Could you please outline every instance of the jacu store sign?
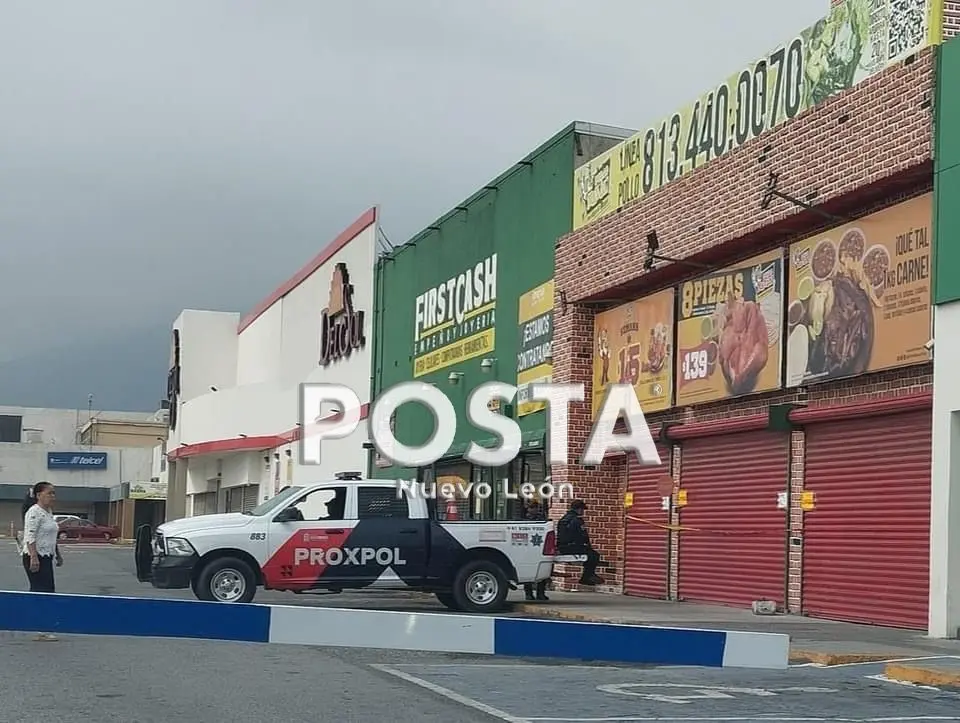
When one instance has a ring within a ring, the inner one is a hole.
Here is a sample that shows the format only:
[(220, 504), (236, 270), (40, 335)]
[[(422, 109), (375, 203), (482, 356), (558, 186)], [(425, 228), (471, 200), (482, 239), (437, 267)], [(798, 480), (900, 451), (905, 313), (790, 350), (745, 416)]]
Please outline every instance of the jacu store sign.
[(327, 366), (332, 362), (349, 356), (353, 350), (362, 348), (365, 344), (364, 323), (364, 312), (355, 310), (353, 306), (353, 287), (349, 280), (349, 275), (345, 264), (339, 262), (334, 269), (327, 309), (323, 310), (321, 318), (320, 349), (320, 366)]

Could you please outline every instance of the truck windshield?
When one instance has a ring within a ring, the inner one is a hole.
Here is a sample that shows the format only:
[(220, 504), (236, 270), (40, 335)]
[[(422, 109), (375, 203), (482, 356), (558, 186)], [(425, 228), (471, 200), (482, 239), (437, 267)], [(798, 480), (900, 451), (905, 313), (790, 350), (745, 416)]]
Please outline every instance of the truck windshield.
[(289, 499), (301, 491), (304, 487), (298, 486), (293, 487), (287, 487), (278, 494), (245, 514), (255, 516), (261, 516), (269, 514), (271, 511), (283, 505)]

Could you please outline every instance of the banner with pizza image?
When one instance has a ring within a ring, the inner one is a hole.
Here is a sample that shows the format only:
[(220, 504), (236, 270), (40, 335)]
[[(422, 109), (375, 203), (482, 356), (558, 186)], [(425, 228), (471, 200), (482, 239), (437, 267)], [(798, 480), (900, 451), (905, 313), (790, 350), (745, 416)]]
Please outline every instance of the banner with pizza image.
[(783, 336), (781, 332), (784, 283), (783, 249), (779, 249), (683, 283), (678, 294), (678, 307), (676, 372), (677, 378), (676, 405), (682, 406), (716, 401), (780, 388)]
[(658, 293), (597, 314), (594, 322), (593, 382), (592, 410), (594, 419), (600, 410), (608, 387), (611, 383), (629, 383), (633, 385), (644, 413), (661, 411), (672, 407), (674, 302), (675, 290), (671, 288)]

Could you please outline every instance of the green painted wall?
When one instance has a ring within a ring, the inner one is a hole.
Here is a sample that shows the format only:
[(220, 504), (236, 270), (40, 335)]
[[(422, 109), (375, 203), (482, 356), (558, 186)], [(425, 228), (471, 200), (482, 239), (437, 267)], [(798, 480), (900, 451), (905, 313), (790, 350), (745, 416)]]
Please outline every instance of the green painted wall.
[[(495, 379), (516, 385), (519, 332), (518, 297), (553, 277), (555, 240), (571, 230), (573, 169), (585, 159), (575, 153), (584, 143), (570, 126), (394, 252), (380, 259), (376, 274), (376, 308), (374, 351), (374, 398), (390, 386), (414, 379), (415, 358), (425, 353), (415, 346), (417, 297), (496, 254), (496, 302), (492, 316), (485, 312), (475, 319), (480, 325), (464, 331), (465, 337), (492, 323), (495, 347), (469, 359), (417, 376), (416, 380), (434, 384), (449, 397), (458, 415), (457, 437), (448, 454), (460, 456), (469, 442), (490, 440), (492, 433), (471, 427), (464, 411), (470, 391), (481, 383)], [(432, 416), (421, 406), (409, 404), (397, 411), (395, 435), (402, 443), (419, 445), (426, 441), (433, 428)], [(520, 417), (513, 413), (524, 434), (524, 445), (534, 445), (545, 429), (543, 410)], [(371, 475), (386, 477), (412, 474), (411, 470), (371, 467)], [(485, 371), (480, 368), (484, 357), (496, 357), (495, 368)], [(448, 382), (451, 371), (464, 374), (455, 387)], [(613, 146), (615, 139), (599, 145)]]
[(954, 37), (939, 47), (937, 80), (934, 200), (934, 303), (938, 305), (960, 300), (960, 37)]

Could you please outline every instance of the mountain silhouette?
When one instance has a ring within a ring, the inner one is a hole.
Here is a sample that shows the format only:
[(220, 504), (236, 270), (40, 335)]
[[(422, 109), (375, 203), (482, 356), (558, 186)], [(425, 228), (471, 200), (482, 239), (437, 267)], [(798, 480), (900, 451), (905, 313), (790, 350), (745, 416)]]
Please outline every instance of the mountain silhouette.
[(93, 407), (99, 410), (148, 412), (157, 410), (161, 399), (165, 397), (169, 350), (170, 324), (155, 322), (133, 330), (123, 331), (97, 339), (77, 341), (40, 353), (29, 354), (0, 364), (0, 405), (64, 409), (87, 408), (89, 394), (93, 395)]

